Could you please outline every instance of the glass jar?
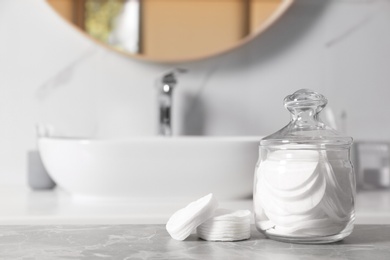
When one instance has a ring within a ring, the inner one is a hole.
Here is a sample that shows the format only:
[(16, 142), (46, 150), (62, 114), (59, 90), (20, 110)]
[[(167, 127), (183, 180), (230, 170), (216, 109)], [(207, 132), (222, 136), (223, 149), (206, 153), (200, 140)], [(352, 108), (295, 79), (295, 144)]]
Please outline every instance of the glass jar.
[(286, 242), (319, 244), (335, 242), (344, 238), (352, 233), (354, 217), (355, 177), (350, 159), (350, 150), (353, 138), (344, 136), (324, 124), (319, 118), (319, 112), (327, 105), (327, 99), (322, 95), (307, 89), (302, 89), (285, 98), (284, 103), (286, 108), (291, 112), (292, 118), (289, 124), (277, 132), (260, 140), (260, 157), (256, 167), (254, 186), (254, 207), (256, 228), (268, 237), (272, 239)]

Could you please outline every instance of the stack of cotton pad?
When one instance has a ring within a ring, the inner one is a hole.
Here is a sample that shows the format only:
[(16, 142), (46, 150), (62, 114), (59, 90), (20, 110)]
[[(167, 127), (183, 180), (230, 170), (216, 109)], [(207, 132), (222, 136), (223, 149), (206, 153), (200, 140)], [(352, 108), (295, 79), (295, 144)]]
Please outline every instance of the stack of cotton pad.
[(218, 204), (212, 193), (204, 197), (203, 197), (174, 213), (168, 221), (166, 228), (171, 237), (177, 240), (184, 240), (196, 229), (199, 237), (205, 240), (214, 241), (236, 241), (250, 238), (250, 220), (251, 212), (248, 210), (241, 210), (235, 211), (224, 209), (217, 209)]
[(208, 220), (202, 224), (197, 228), (197, 233), (199, 237), (205, 240), (214, 241), (235, 241), (242, 240), (250, 238), (250, 220), (251, 212), (248, 210), (241, 210), (235, 211), (224, 209), (218, 209), (213, 217)]
[(218, 206), (217, 200), (213, 197), (213, 194), (208, 194), (207, 196), (203, 197), (174, 213), (168, 221), (166, 227), (167, 230), (171, 237), (177, 240), (184, 240), (201, 224), (214, 215), (214, 213)]

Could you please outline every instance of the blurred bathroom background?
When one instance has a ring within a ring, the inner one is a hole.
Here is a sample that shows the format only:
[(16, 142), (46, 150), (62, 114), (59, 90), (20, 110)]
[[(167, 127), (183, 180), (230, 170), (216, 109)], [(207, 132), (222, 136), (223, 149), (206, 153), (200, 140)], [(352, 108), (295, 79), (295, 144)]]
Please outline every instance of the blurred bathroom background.
[[(155, 62), (124, 55), (109, 49), (88, 38), (62, 18), (43, 0), (0, 0), (0, 183), (5, 184), (26, 184), (27, 151), (37, 149), (35, 127), (36, 123), (53, 124), (60, 135), (107, 138), (116, 138), (157, 135), (157, 103), (156, 80), (166, 71), (175, 67), (185, 68), (189, 71), (180, 77), (175, 94), (173, 117), (173, 135), (235, 136), (264, 136), (276, 131), (288, 123), (289, 113), (283, 107), (283, 98), (298, 89), (309, 88), (324, 94), (329, 100), (326, 119), (341, 131), (363, 144), (358, 150), (368, 154), (378, 153), (373, 159), (368, 158), (367, 167), (373, 170), (380, 165), (388, 169), (390, 133), (390, 29), (390, 0), (296, 0), (281, 18), (267, 30), (245, 44), (222, 54), (184, 62)], [(390, 186), (390, 181), (385, 178), (383, 187)], [(382, 175), (387, 177), (390, 173), (386, 171)]]

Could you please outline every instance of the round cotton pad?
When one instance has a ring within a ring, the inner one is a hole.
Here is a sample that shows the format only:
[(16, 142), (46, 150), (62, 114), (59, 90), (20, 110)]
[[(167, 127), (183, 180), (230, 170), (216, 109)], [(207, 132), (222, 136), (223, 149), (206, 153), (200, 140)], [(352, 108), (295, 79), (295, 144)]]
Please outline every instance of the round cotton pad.
[(191, 203), (184, 208), (181, 209), (174, 213), (167, 222), (166, 229), (173, 239), (179, 240), (183, 240), (187, 238), (197, 227), (208, 219), (213, 216), (214, 213), (218, 206), (217, 200), (213, 197), (213, 194), (209, 194)]

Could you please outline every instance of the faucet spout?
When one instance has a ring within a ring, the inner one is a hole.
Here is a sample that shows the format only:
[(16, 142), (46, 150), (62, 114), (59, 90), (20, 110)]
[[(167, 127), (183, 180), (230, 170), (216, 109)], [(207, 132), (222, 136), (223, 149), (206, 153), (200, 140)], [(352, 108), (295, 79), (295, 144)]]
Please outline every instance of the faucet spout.
[(176, 69), (163, 75), (161, 82), (159, 82), (158, 107), (159, 105), (159, 135), (166, 136), (172, 136), (172, 111), (173, 95), (173, 91), (177, 83), (177, 74), (186, 72), (186, 69)]
[(162, 90), (159, 95), (159, 129), (159, 134), (165, 136), (170, 136), (172, 135), (171, 122), (171, 117), (172, 99), (173, 87), (167, 84), (165, 85), (164, 85)]

